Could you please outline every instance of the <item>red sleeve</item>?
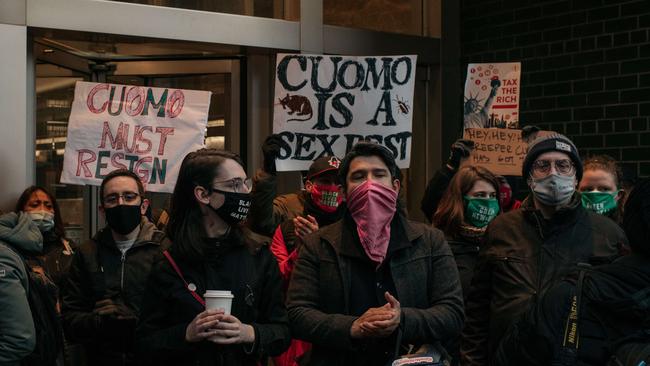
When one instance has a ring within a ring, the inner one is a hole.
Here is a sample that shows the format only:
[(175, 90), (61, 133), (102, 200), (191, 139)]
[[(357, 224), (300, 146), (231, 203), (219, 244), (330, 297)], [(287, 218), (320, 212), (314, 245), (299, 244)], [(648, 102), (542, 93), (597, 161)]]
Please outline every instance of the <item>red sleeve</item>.
[(290, 256), (287, 250), (283, 235), (279, 225), (276, 229), (271, 242), (270, 249), (272, 253), (276, 259), (278, 263), (280, 272), (282, 278), (285, 283), (289, 280), (293, 267), (293, 263), (295, 259)]

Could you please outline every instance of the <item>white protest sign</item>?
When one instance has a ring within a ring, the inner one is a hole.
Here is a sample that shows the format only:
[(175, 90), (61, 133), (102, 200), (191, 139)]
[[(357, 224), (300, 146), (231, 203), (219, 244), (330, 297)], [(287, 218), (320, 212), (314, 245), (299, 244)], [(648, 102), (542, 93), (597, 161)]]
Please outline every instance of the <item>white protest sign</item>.
[(495, 63), (469, 64), (465, 86), (464, 99), (464, 128), (488, 128), (492, 127), (505, 128), (518, 128), (519, 122), (519, 100), (521, 65), (518, 61), (514, 63)]
[(353, 145), (363, 139), (384, 145), (392, 152), (399, 168), (408, 168), (410, 163), (413, 97), (416, 66), (416, 56), (364, 56), (360, 57), (290, 54), (277, 54), (273, 131), (282, 138), (280, 157), (275, 161), (278, 171), (307, 170), (313, 160), (325, 155), (335, 155), (342, 158)]
[(204, 147), (204, 138), (211, 92), (165, 88), (157, 88), (101, 83), (77, 82), (74, 100), (69, 120), (63, 170), (61, 178), (61, 183), (100, 185), (103, 177), (113, 170), (124, 168), (135, 172), (141, 179), (148, 191), (161, 192), (172, 192), (176, 181), (181, 162), (187, 153)]

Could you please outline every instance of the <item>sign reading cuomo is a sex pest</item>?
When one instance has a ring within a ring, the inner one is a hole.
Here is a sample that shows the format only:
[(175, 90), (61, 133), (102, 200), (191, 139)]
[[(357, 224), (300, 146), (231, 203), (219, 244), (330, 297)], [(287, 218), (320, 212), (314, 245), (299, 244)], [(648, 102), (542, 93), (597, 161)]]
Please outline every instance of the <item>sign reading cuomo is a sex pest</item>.
[(365, 140), (382, 144), (392, 152), (400, 168), (409, 168), (411, 149), (414, 86), (416, 67), (416, 55), (386, 56), (363, 56), (359, 57), (295, 54), (278, 54), (276, 64), (273, 132), (280, 135), (282, 141), (280, 155), (276, 161), (278, 171), (307, 170), (313, 160), (326, 155), (344, 156), (358, 141)]

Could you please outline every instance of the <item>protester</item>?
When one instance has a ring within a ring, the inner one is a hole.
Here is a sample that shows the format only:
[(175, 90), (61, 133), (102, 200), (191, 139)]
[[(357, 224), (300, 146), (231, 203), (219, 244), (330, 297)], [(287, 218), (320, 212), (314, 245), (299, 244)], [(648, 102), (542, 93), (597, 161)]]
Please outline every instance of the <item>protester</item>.
[(462, 296), (458, 274), (451, 252), (441, 232), (428, 226), (407, 220), (397, 198), (401, 186), (400, 173), (393, 156), (386, 148), (373, 143), (361, 142), (354, 146), (341, 163), (339, 174), (343, 187), (347, 205), (343, 219), (306, 237), (300, 251), (289, 287), (287, 303), (293, 336), (313, 343), (311, 351), (304, 355), (301, 365), (383, 365), (393, 357), (397, 343), (419, 345), (454, 339), (459, 333), (463, 319)]
[[(321, 227), (332, 224), (340, 219), (344, 210), (344, 206), (338, 182), (338, 169), (341, 161), (335, 156), (325, 156), (315, 160), (311, 165), (306, 176), (304, 206), (303, 214), (292, 219), (288, 219), (279, 225), (275, 231), (270, 249), (278, 262), (285, 290), (288, 286), (289, 280), (298, 255), (298, 248), (306, 235), (317, 230)], [(273, 359), (274, 366), (297, 366), (297, 359), (309, 349), (309, 343), (297, 339), (293, 339), (289, 348), (285, 353)]]
[(569, 276), (551, 289), (528, 310), (507, 332), (496, 354), (497, 365), (614, 365), (613, 355), (622, 365), (643, 365), (650, 362), (650, 332), (650, 313), (648, 289), (650, 285), (650, 179), (644, 179), (630, 194), (625, 206), (622, 224), (632, 249), (632, 254), (592, 269), (584, 268)]
[(56, 309), (56, 287), (43, 270), (32, 268), (26, 261), (37, 261), (43, 250), (43, 238), (37, 225), (28, 214), (21, 212), (4, 214), (0, 219), (0, 365), (54, 366), (62, 349), (62, 334)]
[(96, 234), (93, 239), (83, 244), (75, 253), (67, 282), (63, 289), (63, 313), (64, 325), (68, 339), (84, 344), (89, 365), (137, 365), (133, 353), (134, 333), (145, 286), (154, 258), (161, 252), (161, 243), (165, 237), (144, 215), (149, 202), (144, 198), (144, 187), (138, 176), (129, 170), (119, 169), (108, 174), (103, 180), (100, 187), (100, 210), (106, 218), (107, 226)]
[(15, 212), (26, 212), (36, 224), (43, 237), (43, 250), (39, 263), (49, 277), (60, 289), (65, 282), (76, 246), (73, 242), (66, 238), (60, 210), (57, 201), (44, 187), (32, 186), (23, 191), (17, 202)]
[(478, 256), (479, 248), (482, 243), (488, 225), (499, 213), (499, 203), (496, 197), (499, 187), (496, 177), (485, 168), (472, 166), (464, 166), (455, 174), (448, 187), (433, 218), (433, 226), (443, 231), (451, 249), (459, 272), (464, 298), (467, 294)]
[[(203, 149), (187, 155), (182, 163), (172, 198), (169, 223), (167, 229), (173, 243), (165, 256), (158, 259), (145, 291), (141, 321), (138, 327), (138, 344), (144, 358), (154, 365), (182, 366), (187, 365), (256, 365), (267, 356), (279, 355), (288, 347), (290, 338), (286, 312), (282, 296), (282, 283), (276, 262), (260, 237), (241, 227), (250, 207), (250, 181), (247, 177), (241, 159), (234, 153), (210, 149)], [(230, 291), (233, 296), (230, 314), (224, 308), (206, 309), (203, 294), (208, 290)]]
[[(474, 142), (471, 140), (459, 139), (451, 146), (449, 159), (434, 175), (428, 183), (423, 197), (421, 201), (421, 209), (427, 219), (432, 223), (432, 218), (452, 179), (459, 169), (469, 157), (474, 148)], [(502, 176), (496, 176), (499, 182), (498, 197), (500, 208), (504, 212), (519, 208), (521, 202), (515, 198), (512, 187), (506, 178)]]
[(532, 193), (522, 204), (522, 208), (498, 216), (490, 225), (486, 233), (485, 245), (481, 248), (478, 261), (466, 304), (467, 319), (461, 345), (461, 365), (486, 365), (492, 362), (498, 342), (511, 322), (524, 312), (533, 295), (542, 293), (556, 283), (578, 262), (588, 261), (592, 257), (615, 256), (626, 242), (625, 235), (614, 222), (602, 216), (586, 210), (581, 205), (580, 194), (575, 192), (578, 182), (582, 177), (583, 167), (575, 145), (563, 135), (553, 133), (538, 138), (531, 143), (523, 163), (522, 176), (527, 180)]
[(262, 169), (258, 170), (253, 180), (252, 198), (250, 214), (248, 223), (255, 232), (268, 236), (273, 236), (278, 225), (287, 220), (295, 218), (303, 214), (304, 210), (305, 202), (310, 193), (304, 191), (277, 196), (277, 181), (275, 159), (280, 155), (281, 138), (274, 134), (267, 137), (262, 147), (264, 158)]
[(584, 162), (584, 173), (582, 178), (579, 183), (578, 189), (581, 193), (582, 204), (587, 209), (606, 216), (618, 223), (622, 217), (622, 205), (617, 205), (625, 193), (620, 187), (619, 178), (622, 174), (615, 160), (606, 155), (588, 157)]

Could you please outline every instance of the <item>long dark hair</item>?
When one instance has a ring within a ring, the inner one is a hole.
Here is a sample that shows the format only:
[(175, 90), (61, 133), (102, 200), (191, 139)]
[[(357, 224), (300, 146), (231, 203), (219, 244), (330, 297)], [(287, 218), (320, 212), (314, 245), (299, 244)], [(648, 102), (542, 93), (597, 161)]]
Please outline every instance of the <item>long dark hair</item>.
[(237, 154), (227, 151), (212, 149), (201, 149), (187, 154), (181, 165), (171, 201), (170, 212), (170, 218), (167, 228), (167, 234), (173, 242), (172, 251), (176, 254), (188, 260), (195, 260), (203, 257), (203, 240), (207, 236), (203, 224), (203, 218), (200, 206), (194, 196), (194, 187), (201, 186), (207, 190), (211, 190), (213, 179), (219, 175), (219, 168), (226, 159), (234, 160), (245, 169), (244, 163)]
[(452, 179), (434, 215), (432, 221), (435, 227), (441, 230), (449, 237), (455, 237), (459, 233), (461, 226), (464, 222), (464, 214), (465, 208), (463, 198), (472, 188), (477, 181), (484, 180), (491, 184), (494, 188), (496, 192), (499, 192), (499, 183), (495, 176), (488, 170), (482, 167), (476, 166), (466, 166), (459, 169)]
[(24, 190), (18, 199), (15, 208), (16, 213), (25, 211), (25, 207), (30, 198), (32, 194), (38, 191), (41, 191), (46, 194), (52, 203), (52, 206), (54, 210), (54, 232), (58, 238), (65, 238), (65, 232), (63, 222), (61, 215), (59, 206), (54, 196), (47, 190), (43, 187), (33, 185)]

